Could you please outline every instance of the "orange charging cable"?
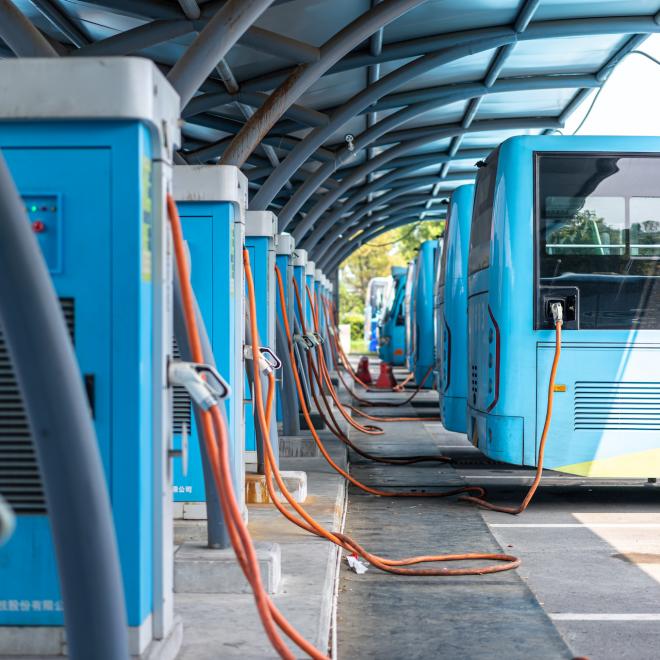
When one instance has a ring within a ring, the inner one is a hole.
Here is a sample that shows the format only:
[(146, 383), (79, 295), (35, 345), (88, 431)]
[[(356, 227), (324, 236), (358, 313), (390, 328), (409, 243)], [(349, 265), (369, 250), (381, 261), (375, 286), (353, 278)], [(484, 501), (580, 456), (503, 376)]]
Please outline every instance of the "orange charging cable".
[[(442, 456), (410, 456), (384, 457), (370, 454), (353, 443), (340, 427), (330, 405), (325, 397), (326, 388), (340, 413), (356, 430), (373, 435), (380, 435), (384, 432), (378, 427), (364, 427), (354, 422), (351, 416), (345, 410), (332, 383), (322, 350), (317, 345), (316, 353), (319, 364), (318, 371), (309, 353), (307, 355), (308, 368), (310, 372), (310, 379), (313, 375), (326, 411), (322, 408), (316, 395), (315, 388), (311, 388), (313, 398), (319, 412), (332, 433), (341, 441), (360, 455), (370, 460), (387, 464), (400, 465), (410, 465), (422, 462), (449, 462), (450, 458)], [(293, 288), (296, 295), (297, 305), (302, 325), (302, 330), (306, 335), (306, 328), (302, 312), (302, 303), (296, 283), (293, 279)], [(310, 297), (310, 305), (316, 330), (318, 331), (318, 318), (309, 287), (307, 287), (307, 292)]]
[(539, 447), (536, 473), (533, 481), (524, 499), (518, 507), (507, 507), (494, 504), (480, 497), (464, 496), (459, 499), (474, 503), (483, 508), (513, 515), (517, 515), (525, 511), (538, 489), (542, 476), (545, 447), (552, 417), (556, 374), (561, 353), (562, 341), (562, 319), (555, 322), (555, 351), (550, 374), (547, 397), (547, 406), (545, 420)]
[[(345, 388), (355, 400), (365, 406), (378, 407), (396, 407), (403, 406), (411, 402), (422, 390), (425, 384), (432, 372), (434, 366), (430, 366), (427, 370), (418, 386), (408, 398), (399, 402), (380, 402), (362, 398), (353, 391), (343, 378), (337, 357), (338, 356), (345, 369), (353, 378), (357, 382), (363, 386), (367, 391), (372, 393), (392, 391), (393, 392), (399, 392), (396, 387), (390, 390), (384, 389), (371, 389), (358, 378), (354, 373), (350, 362), (337, 338), (339, 333), (336, 323), (333, 326), (333, 340), (331, 343), (331, 352), (337, 374)], [(324, 315), (326, 319), (326, 323), (330, 324), (331, 312), (324, 308)], [(414, 377), (414, 374), (410, 374), (402, 385), (408, 382)], [(394, 421), (385, 419), (381, 419), (381, 421)]]
[[(278, 633), (277, 626), (302, 650), (315, 660), (327, 660), (326, 655), (320, 652), (300, 635), (284, 617), (271, 600), (263, 585), (256, 553), (237, 501), (231, 476), (226, 423), (216, 403), (208, 410), (201, 410), (202, 433), (230, 540), (240, 566), (253, 591), (259, 615), (267, 635), (280, 657), (286, 660), (295, 660), (295, 656)], [(181, 290), (186, 330), (190, 344), (193, 361), (200, 364), (204, 362), (200, 338), (195, 315), (193, 294), (179, 215), (174, 199), (168, 193), (167, 198), (168, 213), (172, 231), (174, 250)]]
[[(433, 576), (489, 574), (513, 569), (520, 565), (520, 560), (513, 556), (496, 553), (473, 553), (419, 556), (397, 560), (386, 559), (370, 553), (346, 534), (331, 532), (314, 520), (293, 497), (286, 487), (277, 466), (270, 441), (269, 424), (275, 380), (274, 374), (269, 372), (268, 400), (264, 411), (263, 395), (260, 377), (255, 378), (254, 385), (257, 416), (264, 441), (266, 482), (273, 503), (284, 516), (299, 527), (327, 539), (347, 551), (362, 557), (380, 570), (401, 575), (416, 575)], [(255, 364), (259, 362), (260, 355), (254, 287), (248, 250), (243, 250), (243, 256), (248, 296), (248, 306)], [(455, 569), (440, 568), (412, 569), (405, 567), (422, 563), (453, 561), (461, 560), (479, 561), (488, 560), (501, 563), (472, 569), (463, 568)], [(303, 396), (299, 374), (294, 367), (294, 377), (304, 416), (323, 455), (332, 466), (352, 482), (351, 477), (334, 463), (316, 434)], [(283, 496), (300, 517), (290, 513), (279, 500), (272, 483), (273, 475)], [(293, 363), (293, 344), (287, 316), (283, 315), (290, 355)], [(281, 272), (276, 268), (280, 300), (285, 310)], [(372, 489), (373, 494), (396, 495)], [(411, 492), (411, 496), (421, 496)]]
[[(356, 414), (371, 421), (390, 422), (424, 421), (428, 422), (433, 421), (441, 421), (439, 417), (430, 416), (424, 417), (404, 416), (394, 417), (373, 416), (349, 404), (348, 408)], [(342, 404), (339, 401), (337, 393), (331, 380), (324, 354), (317, 346), (317, 352), (321, 370), (332, 398), (335, 402), (346, 419)], [(316, 296), (313, 296), (308, 285), (306, 285), (306, 291), (309, 298), (312, 315), (316, 332), (318, 333), (320, 326), (318, 314), (318, 309)], [(297, 295), (298, 302), (300, 308), (300, 299)], [(378, 428), (380, 427), (365, 427), (368, 428)], [(314, 299), (315, 303), (311, 303), (312, 299)], [(381, 435), (383, 430), (379, 429), (379, 430)]]

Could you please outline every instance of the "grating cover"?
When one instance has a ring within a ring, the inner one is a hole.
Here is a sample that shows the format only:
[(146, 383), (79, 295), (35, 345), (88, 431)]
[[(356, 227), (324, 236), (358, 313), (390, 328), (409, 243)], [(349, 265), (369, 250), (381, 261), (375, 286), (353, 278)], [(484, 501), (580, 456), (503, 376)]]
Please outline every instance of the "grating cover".
[[(45, 514), (46, 506), (38, 463), (20, 391), (15, 376), (8, 349), (0, 328), (0, 492), (17, 514)], [(60, 303), (72, 341), (74, 341), (75, 313), (74, 300), (70, 298), (61, 298)]]
[(576, 382), (574, 398), (574, 430), (624, 430), (639, 431), (660, 430), (660, 382)]
[[(172, 396), (173, 405), (172, 418), (172, 433), (175, 435), (182, 435), (184, 424), (189, 434), (191, 427), (191, 400), (185, 388), (181, 386), (174, 386)], [(175, 361), (181, 360), (181, 356), (179, 348), (175, 338), (173, 338), (172, 357)]]

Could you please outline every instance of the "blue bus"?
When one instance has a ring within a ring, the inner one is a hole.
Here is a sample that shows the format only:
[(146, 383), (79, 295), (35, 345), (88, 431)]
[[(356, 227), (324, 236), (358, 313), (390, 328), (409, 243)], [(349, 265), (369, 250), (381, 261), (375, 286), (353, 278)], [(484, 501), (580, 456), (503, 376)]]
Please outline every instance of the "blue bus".
[(405, 332), (405, 344), (404, 363), (407, 369), (412, 372), (413, 368), (413, 354), (414, 342), (413, 331), (414, 325), (413, 321), (414, 309), (414, 303), (413, 292), (415, 280), (415, 261), (410, 261), (407, 267), (404, 294), (404, 310)]
[(414, 285), (411, 294), (412, 303), (411, 314), (412, 342), (411, 359), (409, 369), (413, 373), (416, 384), (424, 388), (432, 388), (434, 384), (432, 372), (435, 360), (435, 352), (433, 310), (433, 292), (437, 259), (440, 245), (438, 239), (431, 239), (421, 243), (414, 267)]
[(379, 320), (382, 314), (385, 293), (390, 279), (386, 277), (374, 277), (369, 281), (365, 298), (365, 308), (364, 337), (368, 352), (376, 352), (378, 345), (378, 328)]
[(379, 322), (379, 346), (378, 353), (382, 361), (395, 366), (402, 366), (405, 361), (405, 318), (404, 297), (406, 282), (407, 268), (394, 266), (391, 270), (391, 278), (385, 294), (383, 313)]
[(660, 470), (660, 137), (520, 136), (509, 139), (487, 158), (477, 175), (468, 264), (468, 435), (489, 458), (535, 467), (547, 403), (549, 376), (555, 349), (552, 308), (557, 302), (563, 310), (563, 346), (554, 387), (554, 410), (545, 451), (545, 467), (572, 474), (599, 477), (656, 477)]
[(469, 238), (474, 196), (474, 184), (459, 186), (452, 192), (447, 219), (442, 255), (439, 268), (435, 296), (436, 382), (439, 395), (440, 416), (445, 428), (455, 432), (466, 433), (467, 429), (467, 290)]

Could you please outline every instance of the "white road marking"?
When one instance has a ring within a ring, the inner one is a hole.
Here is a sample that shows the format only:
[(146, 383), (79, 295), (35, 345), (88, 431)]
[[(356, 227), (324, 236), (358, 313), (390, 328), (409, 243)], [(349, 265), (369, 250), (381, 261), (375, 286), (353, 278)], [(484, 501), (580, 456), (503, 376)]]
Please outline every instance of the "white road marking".
[(529, 523), (525, 524), (521, 523), (489, 523), (489, 527), (502, 528), (583, 528), (587, 529), (598, 528), (660, 528), (660, 523), (535, 523)]
[(554, 620), (563, 621), (660, 621), (660, 613), (549, 613), (549, 617)]

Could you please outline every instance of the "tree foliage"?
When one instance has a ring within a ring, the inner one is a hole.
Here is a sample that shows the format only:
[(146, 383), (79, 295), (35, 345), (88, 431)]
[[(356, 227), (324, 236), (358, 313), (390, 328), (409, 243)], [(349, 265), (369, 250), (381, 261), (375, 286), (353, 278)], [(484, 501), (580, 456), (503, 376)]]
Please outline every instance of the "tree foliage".
[(342, 265), (340, 271), (340, 305), (342, 322), (349, 322), (358, 314), (364, 315), (364, 307), (368, 284), (371, 278), (390, 275), (392, 266), (404, 266), (415, 257), (420, 244), (426, 240), (439, 237), (444, 229), (444, 221), (428, 221), (400, 227), (392, 230), (365, 244), (353, 253)]

